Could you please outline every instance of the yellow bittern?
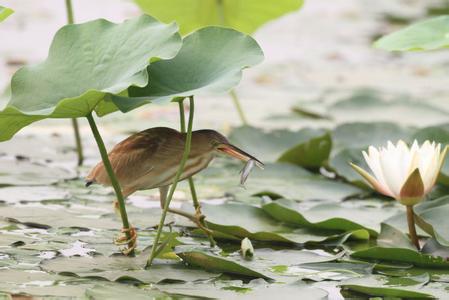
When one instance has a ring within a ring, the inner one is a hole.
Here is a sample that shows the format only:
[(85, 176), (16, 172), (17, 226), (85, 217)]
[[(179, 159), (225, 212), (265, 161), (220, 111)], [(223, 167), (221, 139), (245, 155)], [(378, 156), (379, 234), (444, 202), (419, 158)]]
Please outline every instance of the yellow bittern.
[[(164, 208), (166, 198), (169, 187), (173, 182), (183, 155), (186, 139), (186, 133), (182, 133), (174, 129), (163, 127), (157, 127), (148, 129), (132, 135), (115, 146), (108, 154), (113, 169), (120, 184), (124, 198), (139, 190), (159, 188), (161, 207)], [(180, 180), (186, 179), (206, 168), (215, 156), (219, 153), (223, 153), (244, 161), (253, 161), (260, 167), (264, 166), (259, 160), (230, 143), (224, 136), (213, 130), (198, 130), (192, 132), (191, 146), (190, 153), (182, 174)], [(86, 186), (96, 183), (110, 187), (111, 182), (102, 162), (99, 162), (91, 171), (86, 179)], [(208, 229), (201, 225), (204, 217), (198, 208), (194, 216), (179, 209), (169, 209), (170, 212), (181, 215), (190, 219), (197, 224), (200, 228), (208, 233)], [(133, 234), (135, 239), (135, 231)]]

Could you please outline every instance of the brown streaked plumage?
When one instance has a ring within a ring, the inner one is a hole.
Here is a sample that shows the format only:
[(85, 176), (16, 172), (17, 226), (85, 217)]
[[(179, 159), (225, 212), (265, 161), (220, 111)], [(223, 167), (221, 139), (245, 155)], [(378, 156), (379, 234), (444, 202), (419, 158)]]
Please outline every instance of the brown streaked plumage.
[[(186, 134), (170, 128), (162, 127), (155, 127), (132, 135), (116, 145), (108, 155), (114, 171), (121, 186), (124, 196), (126, 197), (138, 190), (152, 189), (158, 187), (166, 191), (166, 187), (172, 184), (184, 151)], [(181, 177), (181, 181), (197, 173), (208, 166), (211, 161), (218, 152), (222, 152), (244, 161), (252, 159), (262, 166), (261, 162), (247, 153), (230, 144), (224, 136), (213, 130), (198, 130), (192, 132), (192, 141), (190, 154)], [(86, 178), (87, 186), (93, 183), (109, 186), (111, 184), (102, 162), (99, 162), (92, 170)]]

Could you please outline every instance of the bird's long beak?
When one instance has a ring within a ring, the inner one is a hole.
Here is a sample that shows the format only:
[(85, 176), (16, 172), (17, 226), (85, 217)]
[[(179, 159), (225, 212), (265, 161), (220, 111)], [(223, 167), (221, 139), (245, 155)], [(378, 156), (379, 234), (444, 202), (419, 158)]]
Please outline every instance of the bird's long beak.
[(264, 164), (256, 158), (235, 146), (231, 144), (223, 143), (216, 148), (217, 150), (230, 156), (246, 162), (250, 160), (254, 160), (256, 164), (259, 168), (263, 169)]

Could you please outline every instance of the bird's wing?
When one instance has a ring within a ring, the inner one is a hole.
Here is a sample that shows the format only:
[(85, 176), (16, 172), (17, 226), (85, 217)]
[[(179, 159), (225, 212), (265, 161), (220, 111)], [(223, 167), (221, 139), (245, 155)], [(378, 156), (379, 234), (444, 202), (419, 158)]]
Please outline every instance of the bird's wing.
[[(115, 146), (108, 154), (113, 169), (122, 188), (131, 187), (143, 177), (148, 176), (151, 172), (156, 176), (172, 164), (178, 164), (183, 152), (184, 144), (184, 139), (183, 135), (174, 129), (166, 128), (152, 128), (132, 135)], [(110, 185), (110, 180), (101, 161), (91, 172), (87, 177), (87, 181), (99, 183), (105, 185)]]
[[(172, 161), (174, 156), (177, 156), (183, 152), (184, 142), (181, 134), (175, 130), (166, 128), (154, 128), (137, 133), (131, 136), (120, 143), (109, 153), (109, 157), (114, 170), (122, 186), (126, 186), (131, 185), (139, 179), (151, 173), (157, 174), (163, 171), (164, 165), (168, 161)], [(179, 164), (178, 158), (174, 161)]]

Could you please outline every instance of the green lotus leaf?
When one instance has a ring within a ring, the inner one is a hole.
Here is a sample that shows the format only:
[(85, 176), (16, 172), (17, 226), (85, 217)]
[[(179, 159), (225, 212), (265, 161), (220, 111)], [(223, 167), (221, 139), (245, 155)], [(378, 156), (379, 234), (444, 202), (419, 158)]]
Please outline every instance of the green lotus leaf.
[(177, 56), (169, 60), (162, 60), (151, 64), (148, 68), (149, 84), (144, 87), (130, 87), (128, 91), (130, 98), (113, 95), (110, 95), (113, 102), (121, 111), (126, 112), (144, 104), (154, 101), (169, 101), (174, 98), (200, 94), (216, 94), (228, 91), (238, 84), (241, 79), (243, 69), (260, 63), (263, 59), (263, 52), (255, 40), (249, 36), (232, 29), (211, 26), (199, 30), (184, 38), (182, 47)]
[(14, 10), (11, 9), (6, 7), (0, 6), (0, 22), (4, 21), (7, 18), (12, 14), (14, 13)]
[(168, 0), (134, 0), (137, 4), (144, 12), (152, 15), (164, 22), (169, 22), (176, 21), (180, 26), (180, 32), (184, 35), (193, 31), (199, 28), (211, 25), (221, 25), (234, 28), (240, 31), (250, 34), (256, 30), (262, 25), (285, 14), (299, 9), (303, 4), (303, 0), (278, 0), (276, 1), (268, 0)]
[(13, 76), (11, 86), (12, 93), (10, 101), (0, 116), (0, 140), (10, 139), (18, 130), (34, 122), (47, 118), (70, 118), (83, 117), (95, 109), (100, 116), (117, 109), (109, 103), (98, 106), (102, 101), (106, 93), (120, 93), (132, 85), (143, 86), (149, 81), (146, 68), (151, 61), (159, 58), (166, 59), (171, 58), (177, 53), (181, 46), (181, 39), (178, 33), (176, 24), (163, 24), (149, 16), (143, 16), (117, 24), (101, 19), (77, 25), (67, 25), (60, 29), (56, 34), (50, 48), (48, 58), (43, 62), (39, 64), (22, 68)]
[(390, 51), (411, 51), (434, 50), (449, 47), (449, 16), (441, 16), (422, 21), (385, 36), (375, 42), (374, 47)]

